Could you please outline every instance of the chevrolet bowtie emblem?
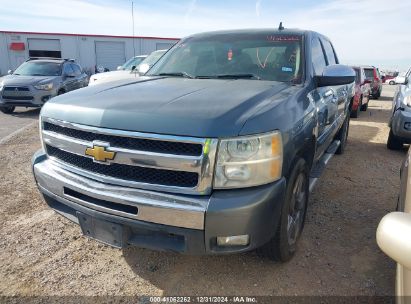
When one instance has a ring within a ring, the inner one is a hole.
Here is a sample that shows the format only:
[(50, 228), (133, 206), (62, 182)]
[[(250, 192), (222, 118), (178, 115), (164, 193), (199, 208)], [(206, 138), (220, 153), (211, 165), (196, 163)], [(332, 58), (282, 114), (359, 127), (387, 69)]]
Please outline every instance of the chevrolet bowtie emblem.
[(93, 148), (87, 148), (85, 152), (85, 155), (91, 156), (96, 161), (102, 162), (106, 162), (108, 160), (113, 160), (115, 156), (115, 152), (106, 151), (106, 147), (102, 146), (93, 145)]

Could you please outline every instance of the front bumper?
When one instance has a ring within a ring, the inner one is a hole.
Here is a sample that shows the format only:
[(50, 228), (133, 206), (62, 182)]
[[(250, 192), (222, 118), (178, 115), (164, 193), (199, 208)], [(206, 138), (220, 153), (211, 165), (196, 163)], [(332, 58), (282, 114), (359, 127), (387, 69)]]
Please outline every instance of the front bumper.
[(30, 92), (27, 92), (27, 96), (23, 96), (21, 97), (17, 96), (13, 96), (9, 97), (5, 92), (0, 91), (0, 107), (5, 106), (13, 106), (34, 107), (40, 107), (44, 105), (44, 103), (51, 99), (52, 97), (57, 96), (57, 90), (55, 89), (49, 91), (43, 90), (38, 90), (34, 88), (30, 88)]
[[(98, 219), (122, 225), (124, 232), (124, 244), (134, 245), (146, 248), (192, 254), (205, 254), (228, 253), (248, 251), (261, 246), (270, 240), (276, 231), (285, 194), (285, 180), (283, 179), (268, 185), (244, 189), (214, 191), (210, 196), (198, 196), (162, 193), (106, 184), (83, 177), (77, 175), (61, 168), (41, 151), (33, 156), (33, 171), (37, 184), (47, 203), (50, 207), (74, 222), (79, 223), (76, 212), (80, 212)], [(249, 245), (225, 247), (217, 245), (217, 236), (236, 236), (249, 234), (250, 240)], [(131, 213), (127, 211), (130, 206), (139, 212)]]
[[(399, 110), (396, 110), (392, 118), (391, 123), (391, 127), (393, 134), (404, 142), (407, 143), (411, 143), (411, 112), (410, 112), (403, 110), (397, 109)], [(407, 124), (410, 127), (406, 128)]]
[(381, 94), (382, 88), (382, 86), (378, 85), (377, 86), (373, 86), (371, 89), (371, 95), (373, 95), (373, 96)]

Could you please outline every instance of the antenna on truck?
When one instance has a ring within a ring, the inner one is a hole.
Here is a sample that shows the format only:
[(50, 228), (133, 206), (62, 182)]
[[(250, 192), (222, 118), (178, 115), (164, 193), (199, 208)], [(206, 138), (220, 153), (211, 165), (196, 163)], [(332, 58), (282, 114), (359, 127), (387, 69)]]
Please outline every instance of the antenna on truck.
[(284, 30), (285, 29), (282, 24), (282, 22), (280, 22), (278, 29), (279, 30)]

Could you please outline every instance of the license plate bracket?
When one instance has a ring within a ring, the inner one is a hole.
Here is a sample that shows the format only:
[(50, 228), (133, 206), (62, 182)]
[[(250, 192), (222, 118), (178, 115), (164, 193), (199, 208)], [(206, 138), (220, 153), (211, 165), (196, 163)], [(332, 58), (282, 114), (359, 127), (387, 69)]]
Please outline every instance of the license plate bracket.
[(123, 229), (122, 225), (103, 220), (98, 219), (80, 212), (77, 212), (77, 215), (79, 222), (83, 235), (89, 238), (96, 240), (113, 247), (119, 248), (123, 248)]

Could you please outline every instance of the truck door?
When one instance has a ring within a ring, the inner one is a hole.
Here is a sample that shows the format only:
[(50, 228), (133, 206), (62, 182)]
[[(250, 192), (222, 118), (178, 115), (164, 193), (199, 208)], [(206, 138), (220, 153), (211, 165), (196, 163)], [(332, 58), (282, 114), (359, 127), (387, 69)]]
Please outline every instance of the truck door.
[[(339, 86), (332, 86), (335, 93), (335, 98), (337, 102), (337, 109), (338, 111), (336, 119), (340, 118), (344, 118), (345, 109), (349, 104), (349, 99), (347, 103), (349, 85), (341, 85)], [(339, 63), (333, 47), (331, 43), (327, 39), (321, 38), (321, 42), (326, 56), (327, 65), (333, 65)], [(343, 121), (338, 121), (339, 126)]]
[[(322, 155), (333, 139), (332, 133), (334, 132), (335, 124), (338, 114), (338, 100), (336, 88), (332, 86), (326, 86), (324, 87), (317, 87), (309, 93), (309, 99), (314, 102), (317, 109), (318, 121), (317, 148), (315, 158), (318, 159)], [(322, 75), (323, 71), (327, 64), (325, 53), (318, 37), (314, 37), (311, 42), (311, 51), (314, 76), (318, 76)]]

